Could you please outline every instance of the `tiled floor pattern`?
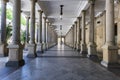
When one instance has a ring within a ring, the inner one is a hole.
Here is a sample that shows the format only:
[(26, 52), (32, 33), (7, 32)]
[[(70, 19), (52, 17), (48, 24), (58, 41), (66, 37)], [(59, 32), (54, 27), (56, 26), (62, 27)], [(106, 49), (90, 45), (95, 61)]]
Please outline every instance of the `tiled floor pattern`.
[(120, 80), (120, 77), (116, 76), (116, 75), (109, 71), (105, 68), (98, 64), (93, 62), (90, 60), (86, 58), (82, 58), (80, 54), (74, 51), (70, 48), (66, 46), (62, 45), (60, 48), (60, 46), (56, 46), (47, 51), (43, 54), (40, 54), (39, 57), (36, 58), (32, 60), (28, 63), (22, 67), (13, 71), (13, 72), (3, 77), (0, 73), (0, 80)]

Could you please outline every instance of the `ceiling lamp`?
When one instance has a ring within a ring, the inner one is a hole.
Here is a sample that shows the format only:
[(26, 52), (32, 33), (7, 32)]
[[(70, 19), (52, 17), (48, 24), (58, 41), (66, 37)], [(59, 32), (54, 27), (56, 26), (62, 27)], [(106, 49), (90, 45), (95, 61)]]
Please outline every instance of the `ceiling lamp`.
[(63, 10), (63, 6), (65, 5), (60, 5), (60, 18), (62, 21)]
[(60, 30), (62, 30), (62, 25), (60, 25)]

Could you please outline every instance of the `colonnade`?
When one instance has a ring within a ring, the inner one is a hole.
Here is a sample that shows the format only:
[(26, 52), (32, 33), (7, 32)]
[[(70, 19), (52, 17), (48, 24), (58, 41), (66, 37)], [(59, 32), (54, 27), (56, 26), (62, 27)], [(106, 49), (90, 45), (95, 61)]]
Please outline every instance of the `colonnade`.
[[(57, 41), (57, 37), (58, 37), (56, 33), (52, 28), (52, 27), (51, 23), (49, 23), (46, 16), (43, 17), (43, 12), (42, 10), (38, 10), (39, 15), (38, 34), (38, 40), (36, 44), (35, 39), (35, 31), (36, 11), (35, 7), (37, 0), (29, 0), (31, 1), (30, 16), (27, 16), (26, 19), (27, 24), (26, 25), (26, 42), (28, 53), (27, 57), (32, 58), (37, 57), (37, 54), (42, 53), (52, 46), (56, 45)], [(88, 44), (86, 44), (86, 10), (82, 10), (81, 14), (74, 23), (68, 33), (66, 34), (65, 39), (65, 44), (80, 52), (80, 54), (85, 55), (89, 58), (91, 59), (94, 58), (98, 58), (97, 53), (96, 47), (97, 47), (95, 40), (95, 0), (89, 0), (89, 26), (89, 37)], [(12, 42), (9, 44), (7, 44), (6, 39), (6, 5), (8, 1), (9, 0), (2, 0), (1, 5), (2, 3), (1, 21), (0, 42), (0, 56), (9, 56), (8, 63), (7, 61), (6, 66), (20, 66), (24, 65), (23, 54), (23, 50), (21, 46), (22, 45), (20, 39), (20, 28), (21, 24), (20, 20), (21, 12), (21, 0), (13, 0), (13, 17), (12, 24), (13, 22), (12, 29)], [(101, 62), (102, 65), (106, 67), (110, 67), (114, 65), (114, 64), (118, 64), (118, 48), (115, 44), (114, 29), (114, 6), (114, 0), (106, 0), (106, 31), (104, 31), (105, 35), (105, 43), (102, 48), (103, 50), (103, 58)], [(29, 25), (29, 20), (30, 21), (30, 27)], [(44, 21), (44, 26), (42, 25), (43, 23)], [(43, 27), (44, 29), (44, 30), (42, 29)], [(44, 36), (43, 34), (44, 31)], [(30, 34), (30, 38), (29, 36)], [(9, 53), (8, 51), (9, 49)]]
[[(38, 10), (39, 16), (38, 33), (38, 40), (36, 44), (35, 39), (35, 29), (36, 15), (35, 10), (36, 10), (35, 8), (37, 7), (35, 7), (37, 0), (30, 0), (31, 2), (30, 15), (27, 15), (26, 18), (26, 47), (28, 51), (28, 55), (27, 56), (28, 58), (32, 58), (37, 57), (37, 54), (40, 54), (47, 50), (49, 48), (55, 45), (56, 45), (57, 41), (57, 33), (52, 29), (52, 25), (50, 25), (49, 21), (48, 23), (47, 17), (43, 17), (43, 12), (42, 10)], [(21, 66), (25, 64), (23, 57), (23, 50), (22, 45), (20, 39), (20, 30), (21, 24), (20, 20), (21, 12), (21, 0), (13, 0), (13, 12), (12, 12), (13, 14), (12, 25), (13, 23), (12, 28), (12, 41), (7, 47), (6, 36), (6, 5), (8, 1), (9, 0), (2, 0), (2, 5), (1, 22), (1, 26), (0, 43), (0, 56), (6, 56), (7, 53), (8, 55), (8, 63), (7, 61), (6, 66)], [(44, 25), (42, 25), (43, 21), (42, 21), (44, 18)], [(44, 30), (43, 32), (42, 28), (44, 28)], [(29, 20), (30, 22), (30, 27), (29, 24)], [(9, 52), (6, 51), (8, 51), (9, 49)], [(30, 34), (30, 38), (29, 36)], [(44, 40), (43, 38), (44, 36)], [(44, 31), (44, 34), (43, 33)], [(8, 47), (8, 50), (7, 49)]]
[[(86, 15), (87, 10), (82, 10), (81, 14), (82, 15), (78, 17), (81, 17), (80, 21), (76, 20), (72, 27), (69, 31), (67, 35), (66, 33), (65, 39), (66, 37), (65, 41), (66, 39), (65, 43), (66, 42), (65, 44), (71, 47), (75, 50), (79, 50), (76, 48), (79, 48), (80, 50), (80, 54), (85, 55), (87, 55), (85, 56), (91, 59), (96, 58), (94, 59), (98, 59), (96, 47), (97, 47), (95, 40), (95, 0), (90, 0), (89, 3), (89, 9), (88, 7), (89, 13), (89, 20), (90, 20), (88, 24), (89, 24), (89, 33), (88, 31), (89, 35), (88, 35), (89, 37), (88, 44), (86, 44), (86, 17), (87, 13)], [(111, 67), (116, 65), (114, 64), (118, 64), (118, 48), (115, 44), (114, 26), (114, 0), (106, 0), (106, 31), (104, 32), (106, 36), (105, 37), (106, 40), (104, 45), (102, 46), (104, 47), (101, 47), (103, 51), (103, 58), (101, 62), (102, 65), (106, 67)], [(77, 35), (78, 33), (79, 35), (79, 36)], [(77, 24), (79, 25), (76, 25)], [(82, 38), (79, 38), (80, 37)], [(79, 46), (81, 47), (78, 47)]]

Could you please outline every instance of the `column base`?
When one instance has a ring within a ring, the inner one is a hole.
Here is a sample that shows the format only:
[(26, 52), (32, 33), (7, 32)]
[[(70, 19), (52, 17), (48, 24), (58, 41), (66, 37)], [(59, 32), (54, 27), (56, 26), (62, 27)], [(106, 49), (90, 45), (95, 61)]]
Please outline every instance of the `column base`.
[(80, 44), (77, 44), (77, 49), (76, 49), (79, 53), (80, 51)]
[(19, 60), (21, 61), (8, 61), (6, 64), (7, 67), (19, 67), (24, 65), (25, 63), (25, 61), (23, 60)]
[(47, 50), (46, 49), (46, 45), (47, 44), (43, 43), (43, 51)]
[(44, 52), (43, 49), (43, 44), (41, 43), (42, 44), (37, 44), (36, 52), (39, 54), (39, 53), (43, 53)]
[(80, 54), (81, 54), (86, 57), (87, 57), (86, 45), (83, 43), (81, 43), (81, 50)]
[(8, 49), (6, 48), (7, 44), (0, 44), (0, 57), (4, 57), (8, 56)]
[(80, 51), (80, 53), (82, 56), (83, 57), (87, 57), (87, 51)]
[(80, 49), (77, 49), (77, 52), (80, 52)]
[(88, 52), (87, 57), (92, 60), (96, 62), (97, 61), (99, 61), (99, 59), (97, 55), (96, 46), (95, 42), (93, 45), (93, 43), (89, 43), (88, 46)]
[(72, 49), (76, 50), (76, 44), (74, 44), (74, 48)]
[(29, 58), (33, 58), (37, 57), (36, 50), (36, 45), (34, 44), (28, 44), (28, 53), (27, 57)]
[(48, 49), (48, 45), (49, 44), (45, 43), (45, 48), (46, 52)]
[(28, 51), (28, 43), (25, 43), (25, 45), (24, 50), (27, 51)]
[(101, 61), (101, 65), (107, 68), (120, 68), (120, 64), (116, 63), (110, 63), (103, 61)]
[(89, 43), (88, 46), (88, 57), (95, 56), (97, 56), (96, 45), (96, 44)]
[(7, 63), (6, 62), (6, 66), (14, 67), (18, 67), (24, 65), (25, 63), (23, 59), (23, 54), (22, 50), (21, 45), (18, 45), (12, 44), (8, 46), (9, 50), (9, 59)]
[(105, 45), (101, 48), (103, 48), (103, 61), (101, 63), (103, 66), (108, 68), (111, 67), (116, 66), (114, 65), (118, 64), (118, 47), (116, 46), (111, 46)]
[(100, 62), (100, 61), (97, 55), (87, 55), (87, 57), (91, 60), (95, 62)]

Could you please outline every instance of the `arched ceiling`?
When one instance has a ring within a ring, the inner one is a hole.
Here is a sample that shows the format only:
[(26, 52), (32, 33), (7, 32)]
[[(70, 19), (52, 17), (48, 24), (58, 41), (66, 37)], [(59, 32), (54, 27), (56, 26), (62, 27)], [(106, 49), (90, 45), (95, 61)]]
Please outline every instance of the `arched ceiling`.
[[(88, 11), (89, 5), (89, 0), (38, 0), (36, 6), (36, 18), (38, 18), (38, 10), (43, 10), (44, 14), (44, 17), (45, 15), (48, 19), (48, 20), (53, 26), (58, 35), (61, 35), (61, 32), (63, 36), (66, 35), (66, 34), (74, 23), (76, 21), (77, 17), (79, 17), (81, 14), (81, 10), (86, 9), (84, 10), (88, 10), (86, 16), (86, 20), (89, 21), (89, 9)], [(105, 0), (96, 0), (95, 5), (95, 15), (96, 15), (105, 10)], [(21, 7), (24, 14), (28, 15), (28, 13), (30, 10), (30, 4), (31, 6), (30, 0), (20, 0), (22, 1), (21, 3)], [(63, 17), (61, 21), (60, 17), (60, 5), (64, 5), (63, 10)], [(60, 25), (62, 25), (62, 30), (60, 30)], [(11, 4), (13, 0), (10, 0)]]

